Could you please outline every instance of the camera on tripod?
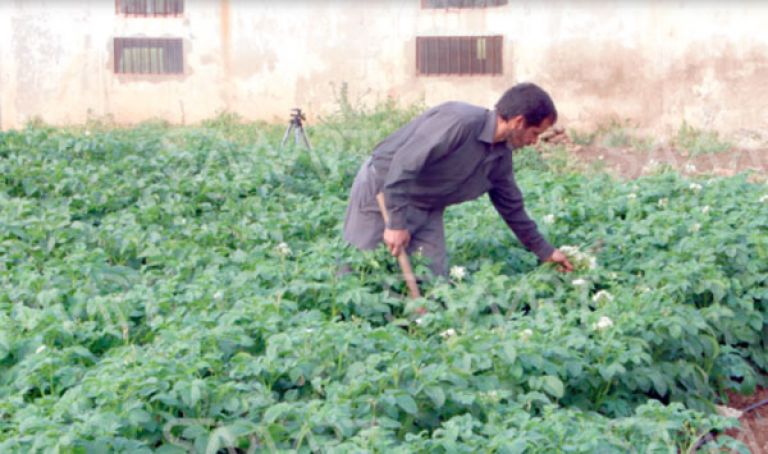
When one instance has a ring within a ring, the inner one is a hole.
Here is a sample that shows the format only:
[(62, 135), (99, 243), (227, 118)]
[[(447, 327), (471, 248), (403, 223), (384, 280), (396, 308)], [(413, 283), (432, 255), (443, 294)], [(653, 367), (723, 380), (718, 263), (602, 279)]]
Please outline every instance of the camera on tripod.
[(302, 121), (306, 121), (306, 117), (305, 115), (300, 108), (295, 108), (291, 109), (291, 123), (301, 126), (302, 125)]
[(300, 108), (292, 108), (290, 116), (289, 125), (285, 132), (281, 142), (281, 147), (286, 143), (292, 129), (294, 132), (294, 144), (296, 145), (303, 142), (306, 147), (311, 150), (311, 146), (304, 130), (303, 126), (303, 122), (306, 121), (306, 117)]

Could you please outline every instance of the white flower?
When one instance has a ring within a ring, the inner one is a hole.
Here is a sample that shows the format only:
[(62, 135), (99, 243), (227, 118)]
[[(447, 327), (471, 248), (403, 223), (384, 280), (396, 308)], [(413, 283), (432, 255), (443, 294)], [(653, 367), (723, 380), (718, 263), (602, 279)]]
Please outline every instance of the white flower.
[(47, 347), (45, 345), (41, 345), (36, 349), (35, 353), (39, 354), (40, 353), (44, 351)]
[(626, 197), (630, 200), (636, 200), (637, 198), (637, 197), (636, 193), (631, 193)]
[(582, 251), (577, 246), (561, 246), (559, 249), (571, 262), (576, 270), (584, 270), (588, 269), (593, 270), (597, 268), (597, 263), (596, 258)]
[(710, 206), (706, 205), (708, 206), (701, 207), (703, 208), (701, 210), (703, 214), (707, 214), (710, 210)]
[(656, 160), (655, 159), (651, 159), (642, 169), (643, 172), (646, 173), (658, 171), (660, 167), (660, 163)]
[(84, 131), (85, 136), (90, 136), (91, 134), (90, 130), (85, 130), (85, 133)]
[(618, 277), (618, 273), (614, 272), (610, 272), (612, 273), (609, 273), (609, 277), (612, 279), (617, 279)]
[(692, 183), (689, 185), (689, 189), (695, 192), (699, 192), (702, 188), (702, 187), (700, 184), (696, 183)]
[(582, 278), (577, 278), (579, 279), (575, 279), (572, 281), (572, 285), (576, 286), (576, 287), (589, 285), (588, 284), (588, 281)]
[(286, 257), (292, 255), (292, 252), (289, 246), (284, 242), (282, 242), (277, 245), (276, 250), (278, 254), (284, 257)]
[(666, 208), (668, 205), (668, 199), (666, 198), (662, 198), (658, 200), (658, 207), (662, 208)]
[(219, 300), (223, 297), (223, 292), (219, 290), (220, 291), (216, 291), (213, 296), (214, 299)]
[(527, 341), (533, 334), (533, 332), (531, 329), (527, 328), (520, 332), (520, 336), (523, 341)]
[(415, 322), (416, 325), (421, 325), (425, 322), (424, 321), (423, 317), (420, 317), (416, 319)]
[(599, 320), (594, 324), (593, 325), (593, 329), (596, 330), (603, 330), (609, 328), (613, 326), (613, 322), (609, 317), (605, 316), (601, 316)]
[(692, 173), (696, 171), (696, 167), (694, 164), (690, 163), (689, 163), (685, 165), (685, 171), (689, 173)]
[(764, 195), (759, 199), (760, 204), (761, 203), (765, 203), (768, 202), (768, 194)]
[(690, 231), (694, 233), (700, 231), (701, 225), (700, 223), (695, 223), (690, 227)]
[(596, 303), (607, 303), (613, 301), (613, 297), (610, 293), (605, 290), (600, 290), (594, 295), (593, 296), (592, 300)]
[(456, 335), (456, 331), (452, 328), (450, 328), (440, 333), (440, 336), (445, 339), (447, 339)]
[(549, 214), (545, 216), (544, 215), (543, 222), (547, 224), (554, 224), (555, 220), (555, 216), (553, 214)]
[(458, 266), (453, 266), (450, 270), (450, 277), (458, 281), (461, 281), (466, 275), (466, 270), (464, 267)]

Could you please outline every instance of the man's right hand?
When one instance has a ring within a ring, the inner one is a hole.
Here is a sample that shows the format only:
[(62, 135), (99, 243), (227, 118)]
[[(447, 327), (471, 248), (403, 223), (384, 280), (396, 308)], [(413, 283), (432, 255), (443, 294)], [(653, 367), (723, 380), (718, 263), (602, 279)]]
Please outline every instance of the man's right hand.
[(392, 255), (397, 256), (406, 249), (410, 240), (410, 234), (408, 230), (404, 229), (396, 230), (384, 229), (383, 240)]

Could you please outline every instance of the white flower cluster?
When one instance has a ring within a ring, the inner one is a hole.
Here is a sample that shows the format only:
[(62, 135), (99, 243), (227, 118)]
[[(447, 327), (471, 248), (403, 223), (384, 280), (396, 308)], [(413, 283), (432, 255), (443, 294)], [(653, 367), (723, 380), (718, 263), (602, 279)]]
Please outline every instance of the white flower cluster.
[(613, 301), (613, 295), (611, 295), (608, 291), (604, 290), (600, 290), (594, 295), (593, 296), (592, 301), (598, 304), (603, 304), (608, 303)]
[(448, 329), (440, 333), (440, 336), (444, 339), (448, 339), (452, 337), (456, 336), (457, 333), (456, 333), (455, 329), (451, 328)]
[(292, 255), (292, 251), (289, 246), (284, 242), (280, 242), (276, 247), (276, 252), (280, 255), (284, 257), (287, 257)]
[(693, 233), (699, 232), (701, 228), (701, 224), (699, 223), (695, 223), (690, 227), (689, 231)]
[(691, 163), (689, 163), (685, 165), (685, 171), (689, 173), (697, 172), (695, 171), (697, 170), (695, 165)]
[(554, 224), (555, 220), (555, 218), (554, 214), (549, 214), (543, 217), (543, 222), (546, 224)]
[(627, 195), (628, 200), (636, 200), (637, 198), (637, 194), (633, 192)]
[(658, 207), (662, 208), (666, 208), (668, 205), (668, 199), (666, 198), (662, 198), (658, 200)]
[(613, 326), (613, 322), (609, 317), (605, 316), (601, 316), (598, 322), (594, 323), (592, 327), (594, 330), (601, 331), (609, 328)]
[(768, 194), (764, 195), (759, 199), (760, 204), (761, 203), (768, 203)]
[(689, 189), (694, 192), (698, 192), (701, 191), (702, 187), (700, 184), (696, 183), (692, 183), (689, 185)]
[(520, 338), (524, 341), (528, 341), (529, 338), (533, 335), (533, 331), (531, 329), (527, 328), (520, 332)]
[(462, 280), (466, 277), (466, 270), (464, 267), (458, 266), (452, 266), (449, 273), (451, 278), (457, 281), (461, 281)]
[(581, 278), (577, 278), (572, 281), (572, 285), (576, 287), (587, 286), (589, 283), (590, 282), (585, 279)]
[(580, 250), (578, 246), (571, 246), (567, 245), (559, 248), (562, 253), (566, 255), (576, 271), (589, 270), (593, 270), (597, 268), (597, 262), (595, 257), (587, 253)]
[(701, 210), (703, 214), (707, 214), (710, 210), (710, 206), (707, 205), (707, 206), (702, 207)]

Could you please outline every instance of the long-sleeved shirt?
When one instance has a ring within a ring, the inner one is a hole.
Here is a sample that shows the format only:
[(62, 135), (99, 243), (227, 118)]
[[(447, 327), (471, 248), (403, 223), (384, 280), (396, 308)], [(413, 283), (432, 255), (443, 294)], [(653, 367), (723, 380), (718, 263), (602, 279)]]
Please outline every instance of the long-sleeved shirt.
[(407, 206), (430, 210), (475, 199), (487, 192), (498, 212), (524, 246), (544, 261), (555, 250), (539, 232), (535, 223), (526, 213), (522, 194), (515, 181), (511, 151), (505, 142), (493, 144), (496, 126), (496, 111), (460, 102), (448, 102), (430, 109), (379, 143), (374, 150), (372, 160), (375, 169), (377, 191), (383, 192), (389, 216), (388, 229), (405, 229)]

